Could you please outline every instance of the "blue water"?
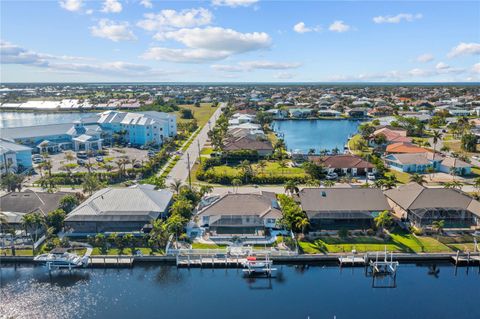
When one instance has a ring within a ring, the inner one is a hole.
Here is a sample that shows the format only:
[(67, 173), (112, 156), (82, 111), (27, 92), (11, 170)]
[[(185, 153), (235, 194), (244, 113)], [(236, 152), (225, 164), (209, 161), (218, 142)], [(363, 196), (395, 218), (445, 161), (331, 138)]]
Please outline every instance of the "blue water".
[(335, 318), (339, 319), (366, 318), (407, 318), (440, 319), (445, 318), (480, 319), (480, 276), (477, 268), (458, 268), (455, 274), (455, 268), (447, 264), (438, 266), (437, 275), (430, 275), (427, 265), (401, 264), (398, 270), (395, 288), (372, 288), (372, 279), (365, 276), (363, 268), (348, 268), (340, 269), (336, 266), (313, 266), (307, 267), (276, 265), (278, 273), (274, 279), (250, 279), (244, 278), (240, 269), (178, 269), (173, 266), (136, 266), (131, 269), (85, 269), (62, 273), (54, 272), (50, 277), (44, 268), (25, 265), (16, 268), (4, 265), (0, 272), (0, 317), (29, 318), (191, 318), (289, 318)]
[(274, 132), (284, 133), (284, 138), (288, 151), (292, 151), (299, 150), (306, 153), (312, 148), (318, 153), (323, 149), (331, 150), (337, 147), (342, 153), (349, 136), (356, 133), (360, 122), (356, 121), (340, 120), (287, 120), (285, 121), (274, 121), (273, 126)]
[(24, 126), (43, 125), (53, 124), (70, 123), (81, 118), (94, 116), (94, 113), (44, 113), (22, 112), (0, 112), (0, 128), (20, 127)]

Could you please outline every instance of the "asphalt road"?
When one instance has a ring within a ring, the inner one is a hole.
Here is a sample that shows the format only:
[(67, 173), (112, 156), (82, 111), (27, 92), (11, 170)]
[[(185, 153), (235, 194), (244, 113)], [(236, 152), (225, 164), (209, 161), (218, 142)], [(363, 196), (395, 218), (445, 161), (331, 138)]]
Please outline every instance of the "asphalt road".
[(200, 132), (188, 148), (182, 155), (180, 159), (170, 172), (165, 182), (167, 186), (171, 183), (176, 179), (180, 180), (184, 182), (188, 183), (188, 154), (190, 157), (190, 168), (196, 162), (199, 157), (199, 152), (203, 147), (207, 141), (208, 137), (207, 133), (215, 126), (216, 121), (220, 115), (224, 106), (226, 106), (226, 103), (220, 103), (216, 110), (211, 117), (208, 123), (204, 126)]

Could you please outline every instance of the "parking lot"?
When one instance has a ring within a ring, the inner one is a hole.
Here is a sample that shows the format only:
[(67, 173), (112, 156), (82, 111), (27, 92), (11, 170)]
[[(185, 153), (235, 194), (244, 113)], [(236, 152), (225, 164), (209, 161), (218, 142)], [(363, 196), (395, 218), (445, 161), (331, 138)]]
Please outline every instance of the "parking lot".
[[(87, 172), (89, 165), (91, 171), (101, 172), (110, 171), (114, 171), (118, 169), (118, 162), (121, 160), (127, 160), (126, 168), (130, 168), (134, 165), (138, 166), (149, 159), (147, 150), (143, 150), (135, 148), (120, 148), (114, 147), (105, 149), (105, 155), (99, 156), (93, 156), (81, 159), (77, 158), (77, 153), (70, 151), (66, 151), (55, 154), (49, 154), (47, 159), (52, 163), (51, 173), (65, 172), (69, 171), (73, 173), (78, 172)], [(37, 174), (35, 174), (28, 179), (28, 182), (33, 182), (45, 174), (47, 170), (45, 168), (41, 168), (42, 164), (34, 164), (34, 168)]]

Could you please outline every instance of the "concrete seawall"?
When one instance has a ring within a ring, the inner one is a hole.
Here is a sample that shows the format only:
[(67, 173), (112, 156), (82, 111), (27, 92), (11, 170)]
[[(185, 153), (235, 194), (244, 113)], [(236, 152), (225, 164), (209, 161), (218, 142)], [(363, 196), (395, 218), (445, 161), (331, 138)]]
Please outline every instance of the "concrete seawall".
[[(271, 259), (276, 263), (329, 263), (338, 262), (338, 258), (342, 256), (346, 257), (346, 254), (313, 254), (311, 255), (283, 256), (271, 256)], [(405, 262), (426, 262), (433, 261), (452, 262), (452, 258), (457, 254), (450, 253), (420, 254), (394, 253), (393, 258), (394, 261)], [(154, 263), (163, 264), (176, 264), (176, 256), (133, 256), (133, 265), (138, 264)], [(0, 264), (19, 263), (33, 263), (33, 257), (29, 256), (2, 256), (0, 259)], [(132, 258), (132, 256), (117, 255), (109, 255), (107, 256), (93, 256), (92, 259), (101, 260), (105, 258), (112, 259)], [(375, 255), (370, 252), (369, 256), (372, 260)], [(379, 253), (379, 258), (383, 258), (383, 253)], [(360, 257), (364, 254), (356, 254)], [(106, 266), (114, 268), (116, 266)]]

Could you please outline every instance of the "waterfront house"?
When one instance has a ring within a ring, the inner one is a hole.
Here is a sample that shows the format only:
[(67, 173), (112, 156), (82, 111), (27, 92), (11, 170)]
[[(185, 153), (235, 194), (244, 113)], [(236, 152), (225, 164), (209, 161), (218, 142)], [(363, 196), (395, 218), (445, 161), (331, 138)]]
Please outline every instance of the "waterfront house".
[(287, 117), (288, 116), (288, 112), (286, 110), (278, 109), (271, 109), (264, 112), (271, 114), (273, 119), (283, 119)]
[(128, 188), (106, 188), (98, 191), (81, 204), (70, 213), (65, 220), (65, 227), (69, 236), (82, 236), (108, 232), (140, 232), (149, 228), (152, 222), (157, 219), (165, 217), (173, 197), (173, 193), (167, 189), (155, 190), (153, 185), (138, 185)]
[(50, 212), (59, 208), (61, 199), (69, 193), (62, 192), (51, 193), (45, 192), (38, 192), (30, 190), (27, 190), (23, 192), (10, 192), (0, 197), (0, 213), (6, 218), (8, 225), (17, 230), (23, 229), (22, 223), (22, 219), (25, 215), (33, 213), (39, 213), (45, 217)]
[(308, 117), (312, 114), (313, 110), (312, 109), (304, 108), (293, 108), (288, 110), (290, 117), (295, 118), (306, 118)]
[(29, 147), (14, 143), (4, 139), (0, 139), (0, 174), (3, 174), (7, 172), (21, 172), (32, 168), (32, 149)]
[(369, 172), (375, 173), (376, 169), (374, 165), (358, 156), (347, 154), (340, 154), (342, 155), (322, 156), (308, 156), (309, 161), (311, 161), (324, 167), (327, 173), (332, 173), (334, 172), (340, 175), (350, 174), (351, 176), (364, 175)]
[(229, 235), (234, 236), (246, 236), (250, 235), (265, 236), (267, 230), (276, 229), (278, 220), (283, 216), (274, 193), (267, 192), (263, 192), (259, 194), (252, 193), (248, 194), (235, 194), (229, 193), (217, 198), (199, 210), (195, 216), (195, 220), (199, 227), (203, 228), (209, 233), (210, 237), (220, 236), (224, 237)]
[(382, 136), (386, 137), (385, 138), (385, 144), (402, 143), (411, 143), (412, 139), (411, 138), (406, 136), (406, 131), (404, 130), (398, 130), (392, 129), (385, 127), (378, 129), (370, 136), (369, 140), (369, 144), (372, 146), (380, 146), (375, 143), (375, 137)]
[(410, 173), (426, 173), (431, 167), (436, 171), (462, 176), (471, 174), (472, 165), (459, 159), (447, 156), (448, 157), (443, 156), (442, 154), (430, 152), (425, 152), (423, 153), (409, 153), (389, 154), (384, 157), (385, 164), (389, 167), (398, 171)]
[(351, 117), (354, 118), (363, 118), (367, 117), (368, 112), (368, 108), (362, 107), (355, 107), (348, 110), (347, 114)]
[(298, 196), (302, 208), (305, 212), (310, 222), (310, 228), (313, 230), (323, 230), (348, 228), (353, 229), (364, 229), (372, 227), (373, 220), (381, 212), (391, 209), (384, 195), (380, 189), (372, 188), (305, 188), (300, 191)]
[(395, 216), (400, 219), (407, 220), (416, 227), (430, 227), (434, 221), (445, 220), (445, 227), (468, 227), (476, 225), (480, 225), (480, 203), (474, 199), (462, 192), (454, 189), (436, 188), (427, 188), (416, 183), (410, 183), (401, 186), (395, 189), (387, 190), (385, 194), (393, 210)]

